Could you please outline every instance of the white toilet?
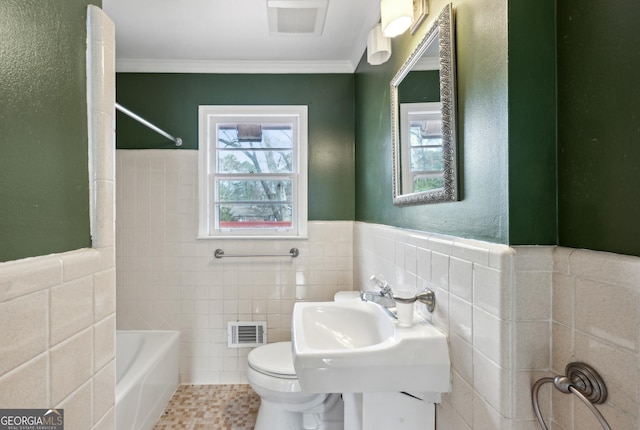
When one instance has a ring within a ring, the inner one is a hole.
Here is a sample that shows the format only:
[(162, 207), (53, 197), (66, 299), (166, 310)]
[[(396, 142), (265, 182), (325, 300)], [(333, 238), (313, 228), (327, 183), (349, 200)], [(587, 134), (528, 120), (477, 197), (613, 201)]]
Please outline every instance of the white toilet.
[(254, 430), (342, 430), (344, 426), (344, 405), (340, 394), (312, 393), (302, 393), (294, 368), (291, 342), (279, 342), (261, 346), (254, 349), (248, 354), (248, 380), (252, 388), (262, 398)]

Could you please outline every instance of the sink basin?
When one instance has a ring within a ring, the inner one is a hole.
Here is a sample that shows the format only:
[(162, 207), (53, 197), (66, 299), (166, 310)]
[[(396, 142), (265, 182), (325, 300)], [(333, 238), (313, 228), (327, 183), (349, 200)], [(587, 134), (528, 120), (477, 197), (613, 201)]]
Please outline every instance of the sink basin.
[[(304, 337), (298, 340), (299, 345), (306, 350), (325, 351), (330, 350), (337, 351), (352, 350), (381, 343), (390, 338), (393, 334), (395, 329), (390, 316), (380, 316), (382, 309), (378, 306), (355, 306), (350, 304), (337, 304), (328, 306), (324, 303), (300, 307), (301, 326), (304, 331)], [(356, 304), (362, 302), (354, 300)]]
[(418, 320), (409, 328), (400, 327), (379, 305), (359, 300), (340, 302), (311, 302), (295, 303), (293, 313), (292, 337), (294, 365), (301, 387), (306, 392), (328, 393), (410, 391), (441, 393), (450, 391), (450, 361), (446, 336), (432, 325)]

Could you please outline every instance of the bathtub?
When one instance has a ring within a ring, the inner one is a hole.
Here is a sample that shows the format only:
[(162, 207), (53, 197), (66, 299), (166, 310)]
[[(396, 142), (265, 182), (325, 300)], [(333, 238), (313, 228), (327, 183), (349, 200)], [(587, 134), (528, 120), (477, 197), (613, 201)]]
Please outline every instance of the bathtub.
[(116, 418), (116, 430), (151, 430), (159, 418), (179, 384), (179, 331), (134, 331), (116, 330), (116, 398), (115, 402)]

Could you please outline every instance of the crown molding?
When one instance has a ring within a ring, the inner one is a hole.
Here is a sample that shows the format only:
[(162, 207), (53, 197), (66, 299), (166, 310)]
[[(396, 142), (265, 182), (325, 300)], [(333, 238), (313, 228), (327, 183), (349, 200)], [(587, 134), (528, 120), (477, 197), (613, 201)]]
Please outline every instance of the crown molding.
[(322, 73), (354, 73), (360, 58), (356, 62), (348, 61), (253, 61), (246, 60), (242, 61), (170, 60), (130, 59), (116, 61), (116, 72), (147, 73), (224, 73), (247, 74), (286, 74), (297, 73), (301, 74)]

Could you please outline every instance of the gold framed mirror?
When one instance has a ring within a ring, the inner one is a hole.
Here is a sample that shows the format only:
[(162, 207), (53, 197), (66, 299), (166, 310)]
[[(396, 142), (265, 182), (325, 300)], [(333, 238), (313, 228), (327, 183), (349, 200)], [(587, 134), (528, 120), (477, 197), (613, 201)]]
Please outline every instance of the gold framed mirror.
[(454, 201), (458, 201), (457, 136), (457, 125), (455, 41), (455, 27), (453, 6), (448, 4), (391, 81), (391, 110), (393, 153), (393, 203), (397, 206), (405, 206)]

